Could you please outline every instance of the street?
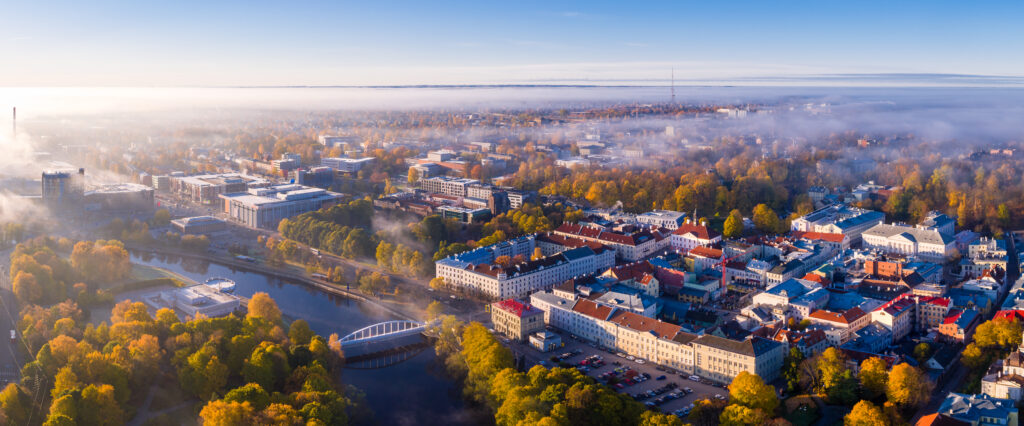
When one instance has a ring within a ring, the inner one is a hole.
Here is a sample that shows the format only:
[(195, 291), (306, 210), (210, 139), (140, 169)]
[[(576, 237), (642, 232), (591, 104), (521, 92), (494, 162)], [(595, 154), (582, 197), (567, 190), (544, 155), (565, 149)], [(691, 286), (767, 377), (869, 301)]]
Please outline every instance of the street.
[[(11, 249), (0, 251), (0, 261), (4, 262), (0, 266), (0, 332), (7, 334), (11, 330), (16, 330), (19, 307), (12, 291), (11, 282), (6, 261), (10, 257)], [(20, 340), (13, 340), (5, 336), (0, 347), (0, 386), (20, 380), (20, 357), (15, 345), (20, 343)]]

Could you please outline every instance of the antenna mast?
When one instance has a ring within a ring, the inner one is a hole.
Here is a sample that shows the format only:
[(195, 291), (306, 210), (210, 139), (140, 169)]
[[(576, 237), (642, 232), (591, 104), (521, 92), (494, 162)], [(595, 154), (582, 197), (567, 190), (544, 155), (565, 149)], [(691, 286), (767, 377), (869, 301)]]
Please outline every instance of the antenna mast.
[(674, 86), (674, 67), (672, 67), (671, 70), (671, 103), (674, 104), (676, 103), (676, 98)]

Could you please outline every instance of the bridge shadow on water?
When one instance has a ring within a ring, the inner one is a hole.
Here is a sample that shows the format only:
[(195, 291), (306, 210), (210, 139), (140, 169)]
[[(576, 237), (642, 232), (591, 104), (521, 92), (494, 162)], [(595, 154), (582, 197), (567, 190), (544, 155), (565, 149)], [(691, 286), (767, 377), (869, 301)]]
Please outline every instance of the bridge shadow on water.
[(413, 358), (426, 350), (430, 350), (433, 346), (431, 340), (423, 337), (419, 342), (408, 344), (372, 354), (356, 356), (350, 358), (346, 357), (344, 369), (358, 369), (362, 370), (381, 369), (396, 365)]

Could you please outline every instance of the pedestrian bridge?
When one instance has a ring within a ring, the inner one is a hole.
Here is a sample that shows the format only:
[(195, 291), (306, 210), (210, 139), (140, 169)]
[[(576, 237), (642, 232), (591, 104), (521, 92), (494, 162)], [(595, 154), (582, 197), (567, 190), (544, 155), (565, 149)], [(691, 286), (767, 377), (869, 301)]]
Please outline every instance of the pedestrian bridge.
[(397, 349), (406, 346), (422, 343), (424, 333), (431, 324), (407, 320), (394, 320), (371, 325), (355, 331), (343, 337), (338, 340), (346, 358), (372, 355)]

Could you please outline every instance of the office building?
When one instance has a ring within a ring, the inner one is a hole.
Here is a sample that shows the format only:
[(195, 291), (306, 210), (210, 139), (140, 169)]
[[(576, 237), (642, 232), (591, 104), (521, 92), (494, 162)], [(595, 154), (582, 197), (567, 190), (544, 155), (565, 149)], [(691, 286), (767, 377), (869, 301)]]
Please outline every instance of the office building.
[(275, 229), (281, 220), (304, 213), (335, 205), (341, 200), (342, 194), (300, 185), (292, 184), (250, 189), (246, 192), (221, 194), (220, 198), (224, 200), (224, 209), (232, 220), (254, 228)]

